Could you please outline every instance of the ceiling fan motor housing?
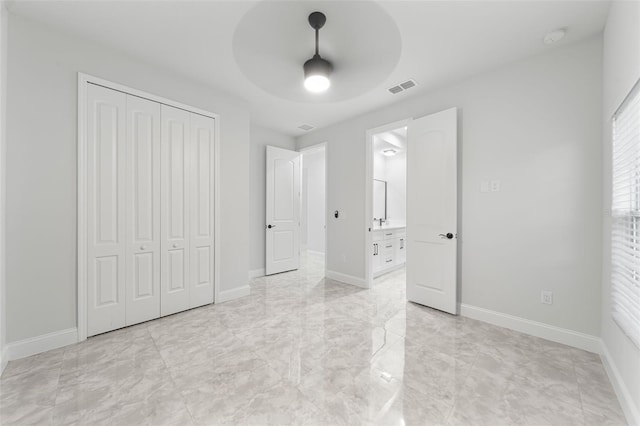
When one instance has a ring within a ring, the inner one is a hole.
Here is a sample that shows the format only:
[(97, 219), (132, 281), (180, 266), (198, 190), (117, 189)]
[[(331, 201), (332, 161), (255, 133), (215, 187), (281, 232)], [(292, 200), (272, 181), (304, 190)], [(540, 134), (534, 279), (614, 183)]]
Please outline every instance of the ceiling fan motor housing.
[(322, 58), (316, 53), (312, 58), (306, 61), (303, 66), (304, 70), (305, 77), (311, 75), (317, 74), (327, 76), (332, 72), (333, 68), (332, 64), (328, 61)]

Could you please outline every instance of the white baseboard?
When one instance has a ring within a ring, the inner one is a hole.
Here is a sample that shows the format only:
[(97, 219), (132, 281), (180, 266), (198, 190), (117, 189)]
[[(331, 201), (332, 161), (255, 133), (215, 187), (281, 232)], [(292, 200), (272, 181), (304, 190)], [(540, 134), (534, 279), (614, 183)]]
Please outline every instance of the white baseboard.
[(7, 344), (6, 350), (5, 354), (8, 356), (8, 360), (15, 360), (72, 344), (78, 343), (77, 329), (75, 327), (38, 336)]
[(612, 359), (607, 347), (602, 340), (601, 342), (601, 357), (604, 367), (620, 403), (629, 425), (640, 425), (640, 408), (636, 404), (624, 382), (620, 373)]
[(595, 353), (600, 353), (601, 349), (601, 342), (599, 337), (562, 328), (535, 321), (465, 304), (461, 304), (460, 309), (460, 315), (506, 328), (563, 344)]
[(356, 286), (363, 288), (368, 288), (367, 282), (362, 278), (356, 277), (349, 275), (333, 271), (326, 270), (325, 276), (330, 279), (338, 281)]
[(247, 285), (245, 286), (234, 289), (223, 291), (220, 292), (216, 301), (216, 303), (220, 303), (233, 300), (242, 297), (250, 295), (250, 287)]
[(265, 268), (259, 268), (261, 269), (250, 270), (248, 274), (249, 278), (250, 279), (258, 277), (261, 277), (265, 275)]
[(312, 250), (307, 250), (307, 254), (319, 256), (325, 256), (325, 252), (318, 251)]

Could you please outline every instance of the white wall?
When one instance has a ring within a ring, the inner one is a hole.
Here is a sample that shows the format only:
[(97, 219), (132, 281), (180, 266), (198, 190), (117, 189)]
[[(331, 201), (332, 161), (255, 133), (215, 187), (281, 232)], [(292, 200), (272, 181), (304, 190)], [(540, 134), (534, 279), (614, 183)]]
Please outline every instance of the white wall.
[(387, 180), (386, 173), (386, 160), (385, 162), (386, 157), (377, 150), (374, 150), (373, 155), (373, 179), (383, 180), (385, 181)]
[(325, 252), (325, 187), (325, 151), (321, 150), (310, 153), (303, 153), (303, 175), (305, 179), (303, 191), (306, 191), (303, 197), (303, 203), (307, 203), (303, 208), (303, 212), (306, 216), (302, 224), (304, 229), (305, 237), (304, 242), (308, 250), (321, 253)]
[(246, 103), (205, 86), (166, 72), (93, 43), (52, 31), (10, 14), (9, 19), (8, 107), (7, 180), (7, 296), (7, 340), (12, 342), (76, 326), (76, 230), (77, 72), (81, 71), (138, 89), (220, 114), (220, 160), (220, 228), (221, 250), (220, 292), (229, 294), (247, 285), (248, 258), (249, 164), (249, 111)]
[(5, 204), (6, 182), (6, 108), (7, 78), (7, 49), (8, 27), (8, 16), (5, 2), (0, 0), (0, 375), (8, 361), (5, 353), (6, 335), (6, 295), (5, 240), (5, 228), (6, 208)]
[(403, 149), (393, 156), (387, 157), (385, 165), (388, 185), (387, 188), (388, 219), (391, 223), (406, 222), (406, 169), (407, 151)]
[[(548, 49), (549, 53), (521, 61), (439, 90), (412, 97), (393, 105), (300, 137), (297, 142), (299, 149), (321, 141), (328, 141), (328, 211), (341, 210), (341, 218), (327, 218), (328, 248), (327, 269), (363, 280), (365, 276), (365, 195), (365, 131), (410, 117), (419, 117), (455, 106), (459, 108), (459, 118), (462, 218), (459, 228), (462, 257), (461, 292), (463, 303), (597, 336), (600, 332), (601, 220), (601, 107), (601, 37), (572, 45)], [(503, 190), (496, 193), (480, 193), (480, 181), (500, 178)], [(554, 305), (541, 305), (539, 296), (542, 289), (553, 290)]]
[(250, 236), (249, 257), (249, 269), (253, 275), (264, 274), (265, 262), (265, 237), (266, 189), (266, 146), (269, 145), (291, 150), (295, 150), (295, 143), (294, 138), (264, 127), (252, 124), (250, 134), (250, 197), (249, 232)]
[(621, 331), (611, 317), (610, 246), (611, 170), (611, 117), (640, 76), (640, 3), (616, 1), (612, 3), (604, 34), (603, 65), (603, 131), (604, 135), (603, 140), (602, 162), (604, 171), (603, 200), (602, 209), (608, 214), (604, 214), (603, 237), (602, 323), (602, 339), (608, 353), (608, 359), (618, 374), (617, 380), (621, 386), (617, 389), (624, 409), (631, 424), (640, 424), (640, 350)]

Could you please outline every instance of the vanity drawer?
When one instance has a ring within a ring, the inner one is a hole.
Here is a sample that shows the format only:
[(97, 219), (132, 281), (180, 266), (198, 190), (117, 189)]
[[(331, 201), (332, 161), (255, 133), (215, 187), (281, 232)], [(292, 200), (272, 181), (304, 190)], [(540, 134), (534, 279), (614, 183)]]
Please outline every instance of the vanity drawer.
[(384, 230), (379, 232), (383, 235), (383, 239), (385, 240), (390, 239), (394, 239), (395, 237), (396, 231), (392, 230)]
[(384, 240), (384, 232), (382, 231), (374, 231), (373, 234), (373, 241), (376, 242)]
[(381, 262), (383, 267), (392, 266), (395, 260), (396, 250), (396, 242), (393, 240), (385, 240), (378, 243), (380, 248), (379, 247), (379, 251), (381, 256)]
[(379, 243), (381, 252), (388, 251), (394, 251), (397, 244), (396, 240), (384, 240)]

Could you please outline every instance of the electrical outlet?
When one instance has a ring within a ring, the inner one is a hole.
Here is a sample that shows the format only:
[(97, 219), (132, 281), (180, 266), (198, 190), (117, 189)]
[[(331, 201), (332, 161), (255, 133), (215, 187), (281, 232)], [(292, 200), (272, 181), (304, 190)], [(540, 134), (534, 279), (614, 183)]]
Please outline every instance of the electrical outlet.
[(549, 304), (549, 305), (553, 304), (553, 292), (551, 291), (543, 290), (541, 294), (541, 303), (545, 304)]

